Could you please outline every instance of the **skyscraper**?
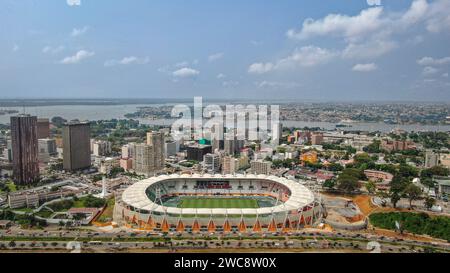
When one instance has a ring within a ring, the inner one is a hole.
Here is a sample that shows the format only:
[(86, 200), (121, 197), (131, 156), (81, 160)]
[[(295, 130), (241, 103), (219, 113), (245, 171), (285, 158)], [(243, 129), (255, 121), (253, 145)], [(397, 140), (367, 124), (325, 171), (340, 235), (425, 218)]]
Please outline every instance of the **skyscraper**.
[(147, 135), (147, 145), (152, 146), (154, 155), (153, 155), (155, 163), (154, 164), (156, 169), (163, 169), (165, 165), (165, 140), (164, 133), (162, 132), (148, 132)]
[(85, 169), (91, 167), (91, 160), (90, 137), (90, 123), (66, 123), (63, 128), (63, 164), (64, 170), (69, 171), (75, 171)]
[(147, 144), (137, 144), (135, 147), (135, 156), (133, 164), (134, 169), (137, 173), (142, 174), (149, 176), (155, 174), (155, 173), (164, 169), (165, 165), (165, 148), (164, 133), (160, 132), (149, 132), (147, 135)]
[(28, 115), (20, 115), (18, 116), (11, 117), (11, 138), (12, 148), (13, 170), (13, 178), (16, 184), (24, 185), (31, 184), (36, 181), (39, 177), (38, 149), (37, 126), (37, 117)]

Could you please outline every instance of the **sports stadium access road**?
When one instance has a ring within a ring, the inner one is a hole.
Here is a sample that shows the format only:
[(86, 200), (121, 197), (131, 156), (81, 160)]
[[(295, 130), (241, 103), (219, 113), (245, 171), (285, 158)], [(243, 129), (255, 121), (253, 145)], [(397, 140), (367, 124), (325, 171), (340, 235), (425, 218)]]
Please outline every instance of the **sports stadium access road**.
[[(34, 244), (46, 242), (49, 244), (53, 242), (60, 244), (64, 242), (75, 241), (81, 242), (100, 241), (101, 245), (88, 247), (104, 249), (117, 248), (117, 242), (124, 249), (130, 248), (131, 250), (144, 248), (148, 250), (162, 248), (155, 245), (159, 243), (164, 243), (166, 240), (174, 242), (213, 242), (208, 247), (218, 248), (215, 244), (220, 243), (224, 240), (227, 242), (244, 242), (238, 239), (240, 234), (233, 234), (222, 236), (217, 234), (211, 236), (208, 240), (208, 235), (193, 235), (165, 237), (158, 234), (125, 232), (127, 231), (115, 232), (73, 231), (57, 231), (31, 231), (14, 229), (9, 232), (0, 231), (0, 244), (7, 245), (12, 241), (16, 241), (17, 245), (17, 250), (21, 249), (20, 244), (28, 241), (22, 249), (26, 249), (27, 244), (35, 243)], [(314, 243), (338, 242), (347, 242), (353, 245), (357, 244), (361, 246), (361, 250), (365, 250), (364, 245), (371, 241), (376, 241), (382, 245), (401, 248), (422, 247), (438, 248), (446, 251), (450, 251), (450, 244), (439, 240), (431, 242), (398, 239), (391, 237), (345, 232), (300, 232), (287, 235), (277, 234), (270, 235), (270, 238), (255, 234), (245, 234), (241, 237), (249, 239), (244, 241), (253, 242), (251, 247), (249, 244), (247, 248), (260, 248), (261, 244), (255, 245), (256, 241), (270, 243), (267, 247), (276, 246), (275, 244), (280, 244), (277, 248), (285, 248), (284, 242), (294, 241), (303, 244), (296, 246), (288, 246), (288, 248), (296, 248), (311, 249)], [(218, 249), (225, 249), (231, 246), (225, 245)], [(51, 246), (47, 245), (45, 249), (51, 249)], [(176, 246), (185, 250), (186, 247)]]

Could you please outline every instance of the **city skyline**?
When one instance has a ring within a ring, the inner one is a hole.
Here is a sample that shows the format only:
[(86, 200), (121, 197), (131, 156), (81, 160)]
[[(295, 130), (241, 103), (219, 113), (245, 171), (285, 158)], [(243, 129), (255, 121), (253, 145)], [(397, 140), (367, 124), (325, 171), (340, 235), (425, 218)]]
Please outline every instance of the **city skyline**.
[(203, 96), (208, 99), (274, 99), (348, 101), (435, 101), (448, 102), (450, 54), (448, 50), (450, 43), (450, 3), (444, 0), (381, 1), (381, 5), (374, 5), (369, 1), (347, 1), (344, 5), (335, 1), (316, 3), (312, 1), (287, 1), (281, 4), (275, 1), (267, 1), (263, 4), (251, 0), (232, 4), (222, 1), (193, 1), (189, 2), (135, 1), (131, 3), (92, 1), (29, 1), (6, 1), (0, 17), (0, 98), (185, 98)]

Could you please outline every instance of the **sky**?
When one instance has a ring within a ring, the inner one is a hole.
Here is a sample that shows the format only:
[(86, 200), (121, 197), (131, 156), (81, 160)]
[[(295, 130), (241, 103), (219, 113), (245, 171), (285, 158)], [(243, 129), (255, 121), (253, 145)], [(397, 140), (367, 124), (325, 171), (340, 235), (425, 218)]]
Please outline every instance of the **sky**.
[(382, 101), (450, 101), (450, 0), (444, 0), (239, 0), (136, 0), (130, 1), (104, 0), (2, 0), (0, 11), (0, 98), (190, 98), (197, 96), (214, 99), (263, 99), (349, 101), (357, 100)]

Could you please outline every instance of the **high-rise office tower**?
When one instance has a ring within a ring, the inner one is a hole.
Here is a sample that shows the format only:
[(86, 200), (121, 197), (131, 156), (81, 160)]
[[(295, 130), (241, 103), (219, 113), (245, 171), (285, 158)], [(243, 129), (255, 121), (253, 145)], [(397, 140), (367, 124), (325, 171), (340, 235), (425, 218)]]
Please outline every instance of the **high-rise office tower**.
[(164, 168), (165, 166), (165, 138), (164, 133), (160, 131), (161, 132), (148, 132), (147, 135), (147, 145), (152, 146), (154, 155), (153, 155), (155, 163), (154, 164), (156, 169), (159, 170)]
[(48, 118), (39, 118), (37, 121), (37, 138), (40, 139), (45, 139), (50, 137), (50, 123)]
[(272, 125), (272, 143), (276, 144), (277, 145), (279, 144), (282, 138), (283, 127), (282, 123), (276, 122), (275, 121)]
[(154, 174), (164, 169), (165, 165), (165, 148), (164, 133), (160, 132), (149, 132), (147, 135), (147, 144), (137, 144), (135, 147), (135, 156), (133, 164), (134, 169), (137, 173), (142, 174), (149, 176)]
[(37, 126), (37, 117), (28, 115), (11, 116), (11, 138), (12, 150), (13, 172), (13, 179), (16, 184), (25, 185), (35, 183), (39, 177), (38, 149)]
[(90, 133), (90, 123), (66, 123), (63, 128), (63, 164), (64, 170), (69, 171), (75, 171), (89, 168), (91, 165)]
[(145, 144), (137, 144), (135, 147), (135, 156), (133, 164), (134, 169), (138, 174), (151, 175), (153, 174), (155, 169), (153, 157), (153, 147)]

